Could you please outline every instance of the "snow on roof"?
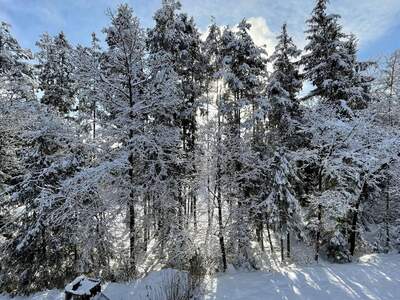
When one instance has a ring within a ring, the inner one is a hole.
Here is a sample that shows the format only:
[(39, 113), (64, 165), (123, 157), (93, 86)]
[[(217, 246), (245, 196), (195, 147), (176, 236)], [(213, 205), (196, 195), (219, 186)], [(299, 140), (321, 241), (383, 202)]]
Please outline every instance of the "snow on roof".
[(69, 283), (65, 288), (65, 292), (67, 292), (76, 295), (90, 295), (93, 288), (99, 284), (100, 284), (100, 280), (89, 278), (83, 275), (76, 277), (71, 283)]

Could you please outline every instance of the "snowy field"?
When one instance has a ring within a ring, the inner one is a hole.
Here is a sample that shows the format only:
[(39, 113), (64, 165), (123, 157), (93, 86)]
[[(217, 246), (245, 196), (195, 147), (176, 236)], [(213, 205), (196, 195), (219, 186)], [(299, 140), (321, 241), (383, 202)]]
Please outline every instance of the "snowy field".
[(268, 273), (264, 272), (242, 273), (232, 273), (219, 276), (212, 280), (211, 290), (205, 298), (207, 300), (215, 299), (244, 300), (258, 300), (262, 299), (275, 300), (348, 300), (358, 299), (373, 300), (400, 299), (400, 255), (369, 255), (361, 258), (358, 264), (328, 264), (301, 268), (291, 267), (282, 268), (281, 272)]
[[(355, 299), (374, 300), (400, 299), (400, 255), (368, 255), (360, 258), (358, 263), (341, 265), (335, 264), (324, 264), (300, 268), (291, 266), (283, 268), (278, 272), (237, 272), (231, 271), (226, 274), (222, 274), (208, 280), (206, 294), (202, 300), (216, 300), (223, 299), (236, 300), (240, 299), (247, 300), (258, 300), (262, 299), (275, 300), (351, 300)], [(152, 295), (159, 290), (157, 286), (167, 275), (171, 274), (172, 270), (163, 270), (165, 271), (150, 274), (147, 278), (131, 284), (117, 284), (111, 283), (104, 286), (104, 292), (110, 300), (141, 300), (154, 299), (146, 295)], [(63, 300), (63, 293), (54, 290), (48, 292), (40, 293), (30, 297), (18, 297), (13, 300)], [(8, 296), (0, 296), (0, 300), (10, 300)]]

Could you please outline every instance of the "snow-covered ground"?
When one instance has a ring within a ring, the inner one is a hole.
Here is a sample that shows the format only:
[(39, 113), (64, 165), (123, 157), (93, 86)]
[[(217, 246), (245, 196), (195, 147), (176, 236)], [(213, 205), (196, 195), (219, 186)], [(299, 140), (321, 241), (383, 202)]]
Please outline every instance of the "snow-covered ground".
[[(400, 299), (400, 255), (396, 254), (389, 255), (367, 255), (360, 258), (358, 263), (340, 265), (326, 263), (318, 265), (303, 267), (286, 266), (275, 272), (240, 272), (230, 271), (226, 274), (221, 274), (207, 280), (206, 293), (202, 300), (226, 299), (233, 300), (284, 300), (351, 300), (355, 299), (370, 300), (377, 300)], [(174, 270), (164, 270), (150, 274), (147, 278), (130, 284), (123, 284), (111, 283), (104, 286), (104, 292), (110, 300), (139, 300), (156, 299), (152, 297), (161, 290), (156, 286), (165, 282), (166, 276), (174, 274)], [(18, 297), (13, 300), (63, 300), (63, 292), (53, 290), (48, 292), (41, 293), (28, 297)], [(0, 296), (0, 300), (9, 300), (8, 296)]]
[(274, 300), (350, 300), (354, 299), (373, 300), (400, 299), (400, 255), (368, 255), (361, 258), (357, 264), (326, 264), (299, 268), (290, 266), (282, 268), (280, 272), (240, 272), (221, 275), (211, 280), (210, 290), (205, 297), (206, 300), (217, 299), (242, 300), (259, 300), (263, 299)]

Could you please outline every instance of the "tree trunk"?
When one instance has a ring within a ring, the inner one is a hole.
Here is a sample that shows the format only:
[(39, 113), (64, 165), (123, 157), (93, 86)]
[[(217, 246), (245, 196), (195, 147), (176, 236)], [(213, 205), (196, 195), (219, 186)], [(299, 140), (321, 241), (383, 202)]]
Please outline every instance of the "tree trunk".
[(193, 214), (194, 228), (196, 232), (197, 230), (197, 198), (195, 194), (193, 192)]
[(322, 210), (322, 206), (320, 203), (318, 206), (318, 217), (317, 215), (318, 221), (318, 227), (316, 236), (315, 251), (315, 261), (318, 262), (319, 260), (320, 241), (321, 231)]
[(353, 213), (352, 217), (350, 234), (349, 241), (349, 248), (351, 256), (353, 256), (355, 251), (356, 245), (357, 229), (358, 215), (359, 211), (359, 207), (363, 198), (366, 197), (367, 190), (367, 186), (366, 182), (364, 182), (361, 193), (355, 204)]
[(145, 252), (147, 251), (148, 241), (149, 221), (149, 206), (148, 195), (144, 196), (143, 218), (143, 249)]
[(287, 258), (290, 258), (291, 251), (290, 236), (290, 232), (287, 232)]
[(130, 237), (130, 269), (133, 275), (136, 273), (136, 269), (135, 250), (135, 209), (133, 203), (129, 203), (129, 213), (130, 219), (129, 217), (130, 223), (129, 221)]
[[(129, 211), (129, 220), (130, 242), (130, 268), (131, 274), (136, 275), (136, 268), (135, 245), (135, 217), (134, 196), (134, 192), (132, 186), (134, 182), (134, 157), (132, 151), (131, 145), (129, 145), (129, 152), (130, 150), (129, 159), (130, 164), (128, 174), (130, 181), (130, 187), (131, 191), (130, 191), (128, 203)], [(132, 110), (134, 104), (132, 80), (129, 76), (128, 84), (129, 94), (129, 105), (130, 109), (129, 116), (130, 121), (133, 122), (134, 116)], [(134, 133), (132, 127), (129, 130), (129, 143), (131, 143)]]
[[(316, 235), (315, 248), (315, 261), (317, 262), (319, 261), (319, 257), (321, 232), (321, 228), (322, 224), (321, 225), (322, 217), (322, 206), (319, 202), (318, 207), (317, 216), (318, 222), (318, 226)], [(318, 175), (318, 189), (319, 193), (322, 193), (322, 178), (323, 166), (321, 161), (321, 167), (319, 168)]]
[(267, 231), (269, 243), (270, 244), (271, 254), (275, 253), (274, 252), (274, 250), (271, 236), (270, 227), (268, 222), (268, 220), (266, 224), (267, 228)]
[(96, 138), (96, 101), (94, 101), (93, 104), (93, 140), (97, 139)]
[(217, 152), (218, 154), (217, 159), (217, 163), (216, 184), (217, 200), (218, 218), (219, 234), (218, 232), (219, 237), (219, 241), (222, 259), (223, 268), (223, 272), (225, 272), (227, 268), (226, 252), (225, 247), (225, 243), (223, 233), (223, 218), (222, 214), (221, 183), (221, 155), (220, 151), (221, 143), (221, 119), (219, 107), (218, 108), (218, 127), (217, 148), (218, 146)]
[(357, 201), (356, 206), (355, 206), (352, 219), (351, 228), (349, 240), (350, 246), (350, 253), (352, 257), (354, 254), (355, 249), (356, 245), (356, 237), (357, 227), (358, 215), (359, 201)]
[(256, 232), (257, 240), (260, 246), (262, 251), (265, 252), (264, 239), (263, 233), (264, 227), (263, 229), (263, 224), (262, 220), (258, 219), (257, 222)]
[(392, 101), (394, 93), (395, 79), (396, 66), (398, 57), (397, 55), (394, 55), (394, 60), (390, 67), (389, 84), (389, 90), (390, 88), (389, 97), (388, 110), (389, 122), (390, 126), (393, 126), (392, 113)]
[(389, 183), (389, 179), (387, 182), (386, 202), (386, 211), (385, 220), (386, 234), (386, 238), (385, 253), (388, 253), (390, 249), (390, 232), (389, 221), (390, 203)]
[(223, 224), (222, 211), (222, 207), (221, 194), (220, 187), (218, 187), (217, 194), (218, 215), (219, 235), (219, 241), (221, 252), (223, 267), (223, 271), (225, 272), (227, 268), (226, 253), (225, 249), (225, 245), (223, 233)]

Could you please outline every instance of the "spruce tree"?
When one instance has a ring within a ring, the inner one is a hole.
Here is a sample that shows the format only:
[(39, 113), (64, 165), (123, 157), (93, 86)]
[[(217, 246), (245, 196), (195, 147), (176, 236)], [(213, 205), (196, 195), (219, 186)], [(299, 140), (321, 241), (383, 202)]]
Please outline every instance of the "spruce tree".
[(312, 83), (315, 88), (310, 93), (309, 97), (314, 96), (318, 96), (328, 103), (334, 105), (344, 112), (344, 114), (348, 114), (347, 109), (348, 100), (346, 96), (346, 76), (350, 71), (353, 66), (348, 62), (348, 52), (345, 46), (345, 40), (346, 36), (342, 31), (342, 27), (338, 24), (339, 14), (327, 14), (327, 6), (330, 0), (317, 0), (311, 16), (307, 21), (308, 28), (306, 32), (306, 38), (308, 42), (304, 49), (305, 53), (302, 58), (302, 63), (304, 66), (304, 77)]
[(268, 213), (273, 223), (279, 227), (279, 233), (281, 252), (281, 260), (284, 261), (284, 239), (286, 239), (287, 245), (287, 257), (290, 258), (290, 232), (301, 232), (302, 221), (301, 216), (300, 205), (293, 187), (294, 182), (299, 180), (295, 170), (288, 161), (284, 149), (280, 148), (274, 154), (271, 165), (271, 178), (270, 189), (271, 191), (264, 204), (267, 208)]
[(42, 104), (50, 105), (55, 108), (61, 113), (66, 115), (74, 109), (75, 103), (75, 88), (72, 74), (73, 72), (73, 66), (71, 58), (72, 49), (64, 33), (62, 32), (53, 38), (47, 33), (43, 34), (40, 39), (36, 44), (40, 50), (36, 55), (38, 62), (37, 66), (39, 82), (39, 88), (43, 93), (41, 100)]
[(292, 38), (288, 36), (286, 23), (282, 27), (282, 31), (280, 36), (278, 36), (278, 43), (273, 54), (270, 59), (273, 65), (273, 72), (270, 77), (267, 88), (267, 93), (269, 102), (270, 110), (268, 117), (268, 125), (271, 132), (270, 142), (281, 144), (285, 144), (289, 147), (299, 146), (298, 141), (296, 144), (296, 130), (298, 129), (301, 115), (300, 103), (297, 98), (298, 94), (302, 88), (301, 76), (299, 70), (299, 65), (296, 60), (300, 56), (301, 52), (293, 42)]
[(370, 104), (372, 100), (371, 89), (371, 82), (375, 79), (368, 74), (369, 69), (376, 63), (372, 62), (362, 62), (358, 61), (357, 54), (358, 50), (357, 39), (352, 33), (345, 42), (344, 46), (347, 54), (347, 62), (349, 66), (348, 72), (346, 75), (346, 79), (348, 82), (346, 88), (346, 97), (349, 107), (354, 110), (358, 110), (365, 109)]

